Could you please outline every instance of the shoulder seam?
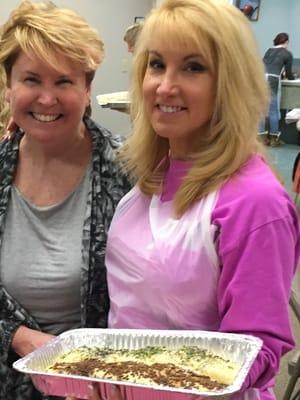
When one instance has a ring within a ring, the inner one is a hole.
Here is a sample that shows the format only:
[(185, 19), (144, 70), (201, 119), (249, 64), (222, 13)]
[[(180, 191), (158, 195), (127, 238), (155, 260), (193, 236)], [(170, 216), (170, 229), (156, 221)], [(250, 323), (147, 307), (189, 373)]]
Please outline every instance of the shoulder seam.
[(241, 242), (248, 236), (249, 236), (254, 233), (258, 230), (268, 225), (276, 223), (276, 222), (285, 220), (288, 217), (287, 216), (283, 217), (274, 219), (273, 220), (262, 224), (258, 226), (251, 230), (241, 237), (239, 238), (238, 242), (234, 245), (233, 245), (228, 249), (223, 252), (222, 251), (222, 255), (226, 255), (231, 252), (238, 248)]

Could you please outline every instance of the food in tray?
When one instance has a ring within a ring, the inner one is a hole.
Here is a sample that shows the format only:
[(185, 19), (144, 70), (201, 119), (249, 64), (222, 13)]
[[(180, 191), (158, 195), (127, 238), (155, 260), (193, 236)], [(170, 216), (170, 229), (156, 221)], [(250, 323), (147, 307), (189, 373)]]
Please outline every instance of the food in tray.
[(225, 359), (213, 353), (195, 346), (183, 346), (177, 349), (151, 346), (138, 349), (114, 349), (107, 347), (90, 347), (82, 346), (67, 353), (60, 355), (46, 372), (85, 376), (118, 381), (124, 381), (139, 384), (168, 386), (183, 389), (193, 389), (207, 391), (222, 389), (233, 383), (240, 366), (236, 363)]

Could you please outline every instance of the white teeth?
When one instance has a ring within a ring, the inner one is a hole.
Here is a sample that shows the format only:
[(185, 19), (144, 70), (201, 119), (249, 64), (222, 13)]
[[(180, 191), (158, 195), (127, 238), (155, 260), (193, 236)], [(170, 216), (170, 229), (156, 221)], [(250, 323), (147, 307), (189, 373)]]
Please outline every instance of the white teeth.
[(177, 112), (182, 110), (182, 107), (178, 106), (173, 106), (159, 105), (159, 109), (164, 112), (168, 113), (172, 113)]
[(42, 122), (50, 122), (54, 121), (58, 118), (60, 114), (51, 114), (53, 115), (46, 114), (32, 113), (33, 117), (39, 121)]

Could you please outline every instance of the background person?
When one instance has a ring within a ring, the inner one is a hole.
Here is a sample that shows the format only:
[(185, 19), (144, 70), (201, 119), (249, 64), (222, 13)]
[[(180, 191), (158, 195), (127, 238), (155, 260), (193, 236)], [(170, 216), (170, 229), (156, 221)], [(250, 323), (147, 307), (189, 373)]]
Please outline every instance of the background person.
[(140, 23), (136, 23), (132, 25), (130, 25), (126, 30), (123, 39), (127, 45), (128, 47), (128, 52), (133, 53), (137, 39), (142, 29), (142, 24)]
[[(293, 57), (291, 52), (287, 50), (289, 42), (289, 37), (287, 33), (278, 33), (274, 39), (274, 47), (269, 48), (264, 55), (263, 60), (265, 67), (266, 75), (269, 85), (271, 94), (271, 98), (268, 115), (266, 121), (263, 122), (260, 127), (260, 133), (266, 135), (264, 142), (266, 145), (277, 146), (281, 144), (279, 138), (281, 134), (279, 130), (280, 110), (280, 83), (282, 75), (289, 80), (293, 80), (294, 76), (292, 70)], [(269, 131), (266, 131), (267, 123), (269, 127)]]
[(109, 231), (106, 257), (107, 275), (110, 299), (109, 328), (174, 329), (188, 329), (230, 332), (253, 335), (263, 339), (263, 346), (248, 375), (241, 391), (230, 398), (237, 400), (269, 400), (274, 398), (272, 388), (282, 355), (294, 346), (288, 311), (291, 282), (299, 259), (300, 245), (299, 220), (293, 203), (266, 161), (263, 149), (257, 138), (257, 127), (267, 106), (268, 95), (263, 65), (247, 18), (235, 7), (225, 2), (210, 0), (165, 0), (146, 20), (135, 50), (133, 63), (132, 92), (133, 131), (121, 153), (128, 172), (137, 180), (137, 185), (119, 203)]
[[(127, 28), (123, 40), (124, 40), (128, 47), (128, 52), (133, 53), (135, 44), (142, 27), (142, 25), (138, 23), (135, 23)], [(117, 100), (117, 104), (115, 105), (110, 104), (109, 109), (113, 110), (128, 114), (130, 113), (130, 105), (126, 100), (124, 105), (124, 97), (127, 101), (127, 97), (128, 92), (127, 91), (125, 92), (119, 92), (108, 94), (111, 96), (113, 95), (116, 100)]]
[[(12, 140), (5, 140), (0, 143), (0, 359), (0, 398), (7, 400), (40, 400), (43, 396), (34, 389), (29, 376), (19, 373), (12, 369), (12, 364), (19, 356), (23, 356), (45, 343), (53, 336), (71, 328), (86, 327), (106, 327), (109, 307), (104, 260), (106, 233), (116, 205), (128, 189), (128, 183), (119, 170), (114, 153), (119, 144), (109, 132), (92, 121), (89, 116), (91, 85), (96, 69), (103, 59), (103, 43), (96, 31), (90, 27), (84, 19), (71, 10), (56, 7), (50, 2), (23, 1), (12, 13), (1, 31), (0, 44), (0, 63), (6, 84), (4, 96), (9, 105), (10, 115), (19, 128)], [(9, 118), (8, 113), (2, 113), (2, 127)]]

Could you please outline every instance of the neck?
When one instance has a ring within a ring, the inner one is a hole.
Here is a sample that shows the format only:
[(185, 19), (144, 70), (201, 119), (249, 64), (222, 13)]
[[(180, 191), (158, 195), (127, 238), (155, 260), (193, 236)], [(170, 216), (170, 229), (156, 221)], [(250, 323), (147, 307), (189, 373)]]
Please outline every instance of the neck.
[(186, 144), (186, 141), (176, 140), (175, 142), (170, 140), (169, 142), (170, 146), (169, 153), (169, 158), (172, 160), (184, 161), (189, 159), (190, 151), (189, 145)]
[(87, 146), (89, 146), (90, 140), (89, 136), (84, 125), (82, 125), (79, 129), (77, 133), (70, 138), (70, 136), (65, 139), (67, 140), (60, 140), (56, 142), (46, 143), (40, 141), (25, 133), (20, 145), (20, 152), (21, 154), (29, 156), (36, 161), (36, 163), (42, 164), (46, 164), (54, 160), (69, 161), (73, 159), (78, 159), (82, 153), (86, 151)]

